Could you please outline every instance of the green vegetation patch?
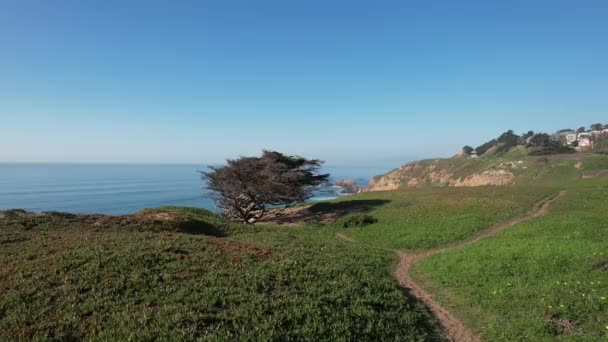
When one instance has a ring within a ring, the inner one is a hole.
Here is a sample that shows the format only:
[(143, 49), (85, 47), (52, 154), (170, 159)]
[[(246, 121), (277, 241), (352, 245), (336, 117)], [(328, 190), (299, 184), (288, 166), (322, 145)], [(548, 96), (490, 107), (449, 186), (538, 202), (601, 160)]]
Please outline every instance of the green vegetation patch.
[(384, 201), (388, 203), (372, 210), (368, 213), (378, 219), (378, 223), (362, 228), (349, 228), (348, 235), (359, 241), (386, 248), (417, 249), (425, 249), (439, 246), (463, 239), (494, 224), (527, 211), (538, 201), (556, 192), (556, 188), (533, 187), (509, 187), (487, 186), (489, 187), (410, 188), (389, 192), (371, 192), (354, 195), (338, 200), (347, 202), (358, 201)]
[(342, 228), (346, 228), (363, 227), (368, 226), (377, 222), (379, 222), (377, 218), (371, 215), (365, 214), (353, 214), (339, 219), (335, 222), (335, 226)]
[(100, 230), (139, 231), (153, 231), (157, 232), (166, 231), (185, 232), (193, 234), (199, 234), (215, 236), (225, 236), (225, 224), (218, 216), (205, 209), (184, 207), (161, 207), (153, 209), (145, 209), (132, 215), (122, 215), (118, 216), (95, 214), (88, 214), (84, 215), (61, 212), (51, 212), (35, 213), (17, 209), (15, 210), (0, 211), (1, 224), (7, 227), (28, 230), (36, 230), (66, 228)]
[(419, 278), (424, 279), (429, 287), (448, 289), (438, 291), (441, 299), (467, 321), (471, 327), (478, 327), (486, 340), (543, 340), (558, 337), (575, 340), (604, 340), (608, 334), (608, 203), (608, 186), (596, 181), (584, 187), (570, 189), (566, 196), (553, 203), (550, 213), (543, 217), (517, 225), (493, 238), (447, 252), (435, 255), (423, 261), (416, 269)]
[(587, 155), (587, 156), (582, 164), (582, 169), (585, 170), (608, 170), (608, 156), (604, 155)]
[[(390, 276), (394, 256), (389, 253), (338, 240), (330, 230), (301, 227), (282, 228), (231, 226), (225, 229), (232, 235), (222, 238), (171, 230), (145, 229), (147, 223), (163, 218), (147, 219), (168, 212), (164, 210), (149, 210), (133, 215), (145, 217), (144, 221), (134, 221), (134, 228), (119, 220), (116, 226), (97, 226), (79, 216), (53, 216), (52, 223), (40, 216), (41, 224), (28, 226), (33, 217), (21, 215), (0, 218), (0, 340), (39, 339), (74, 340), (93, 339), (110, 340), (264, 340), (438, 340), (438, 330), (424, 308), (407, 297)], [(189, 209), (171, 208), (171, 212), (185, 215), (184, 220), (195, 218), (213, 226), (217, 219), (210, 214)]]

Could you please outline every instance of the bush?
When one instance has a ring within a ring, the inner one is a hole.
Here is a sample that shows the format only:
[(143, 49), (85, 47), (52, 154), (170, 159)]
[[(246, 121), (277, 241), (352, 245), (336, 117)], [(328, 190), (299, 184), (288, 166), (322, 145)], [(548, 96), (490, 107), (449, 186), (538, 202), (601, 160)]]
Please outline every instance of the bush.
[(497, 145), (498, 143), (495, 138), (492, 140), (487, 142), (479, 146), (475, 149), (478, 155), (480, 156), (484, 154), (488, 150), (493, 147)]
[(604, 135), (601, 135), (596, 138), (594, 142), (593, 148), (593, 152), (603, 154), (608, 154), (608, 136)]
[(562, 146), (557, 143), (551, 143), (549, 145), (532, 149), (527, 154), (531, 156), (550, 155), (555, 154), (576, 153), (576, 150), (575, 150), (567, 146)]
[(467, 145), (462, 148), (462, 152), (466, 155), (471, 155), (471, 153), (475, 150), (470, 146)]
[(540, 133), (536, 134), (530, 139), (529, 146), (542, 147), (550, 147), (552, 143), (551, 137), (548, 134), (544, 133)]
[(370, 225), (375, 223), (378, 221), (376, 217), (370, 215), (364, 214), (354, 214), (342, 218), (336, 221), (335, 225), (341, 228), (347, 228), (362, 227)]
[(496, 154), (500, 154), (508, 152), (508, 151), (516, 145), (502, 144), (498, 144), (496, 150)]
[(497, 140), (497, 142), (503, 144), (507, 150), (518, 145), (521, 138), (521, 137), (515, 134), (512, 130), (508, 130), (508, 131), (502, 134), (501, 135)]

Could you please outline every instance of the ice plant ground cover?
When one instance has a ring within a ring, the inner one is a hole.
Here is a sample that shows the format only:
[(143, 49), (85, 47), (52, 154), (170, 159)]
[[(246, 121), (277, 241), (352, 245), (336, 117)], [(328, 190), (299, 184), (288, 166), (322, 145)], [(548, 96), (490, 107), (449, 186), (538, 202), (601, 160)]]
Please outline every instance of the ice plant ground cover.
[[(3, 214), (0, 223), (0, 340), (33, 339), (85, 339), (96, 338), (104, 340), (149, 339), (264, 340), (285, 339), (335, 340), (340, 338), (371, 340), (393, 340), (398, 335), (404, 340), (425, 340), (438, 338), (438, 329), (424, 307), (407, 296), (391, 277), (392, 254), (382, 250), (349, 244), (335, 238), (333, 230), (326, 227), (293, 227), (285, 228), (231, 225), (227, 226), (205, 210), (181, 208), (161, 208), (126, 217), (82, 217), (58, 214), (29, 217)], [(228, 236), (207, 236), (218, 231)]]

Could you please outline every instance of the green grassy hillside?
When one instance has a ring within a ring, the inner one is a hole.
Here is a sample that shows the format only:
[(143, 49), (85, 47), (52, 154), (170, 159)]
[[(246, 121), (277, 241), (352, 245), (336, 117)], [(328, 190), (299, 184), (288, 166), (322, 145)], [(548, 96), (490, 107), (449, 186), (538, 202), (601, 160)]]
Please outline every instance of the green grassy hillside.
[(186, 340), (199, 338), (207, 340), (396, 340), (425, 340), (438, 338), (438, 330), (424, 308), (410, 299), (397, 285), (390, 275), (393, 256), (385, 251), (352, 244), (336, 239), (332, 231), (322, 228), (299, 227), (283, 228), (224, 225), (208, 211), (184, 208), (162, 208), (122, 217), (58, 214), (28, 216), (21, 212), (3, 212), (0, 216), (0, 340), (37, 339), (71, 340), (94, 339), (108, 340), (147, 339)]
[(381, 192), (366, 192), (336, 200), (335, 203), (355, 203), (362, 201), (383, 200), (386, 204), (366, 212), (379, 221), (366, 227), (342, 229), (340, 231), (346, 233), (358, 241), (382, 248), (416, 250), (432, 248), (463, 239), (496, 223), (525, 212), (531, 208), (535, 203), (559, 190), (554, 187), (510, 187), (485, 186), (479, 187), (412, 188)]
[(460, 156), (444, 159), (426, 160), (409, 163), (384, 175), (376, 176), (371, 179), (367, 191), (378, 191), (393, 190), (403, 187), (451, 186), (458, 187), (493, 185), (516, 185), (541, 184), (558, 186), (566, 182), (572, 182), (585, 178), (590, 171), (597, 170), (608, 170), (608, 155), (581, 153), (539, 156), (528, 156), (521, 146), (511, 150), (505, 154), (474, 159), (467, 156)]
[(423, 279), (429, 288), (433, 288), (444, 303), (467, 321), (471, 327), (478, 328), (487, 341), (546, 340), (557, 337), (579, 341), (605, 340), (608, 333), (608, 183), (604, 180), (592, 180), (570, 187), (567, 194), (554, 203), (548, 215), (513, 227), (493, 238), (468, 246), (433, 256), (422, 262), (416, 270), (419, 279)]
[[(389, 249), (420, 251), (464, 240), (492, 225), (528, 211), (536, 203), (568, 187), (568, 194), (554, 202), (550, 214), (509, 228), (496, 237), (429, 257), (415, 268), (417, 278), (452, 311), (487, 340), (540, 340), (557, 338), (592, 340), (608, 337), (607, 271), (608, 187), (608, 156), (579, 154), (532, 157), (517, 155), (517, 148), (499, 158), (458, 158), (419, 162), (407, 170), (409, 178), (400, 178), (398, 184), (436, 172), (440, 175), (429, 180), (442, 180), (441, 170), (451, 170), (453, 179), (462, 180), (489, 170), (509, 170), (514, 176), (513, 186), (451, 186), (430, 182), (393, 191), (366, 192), (311, 206), (307, 219), (332, 210), (346, 212), (354, 207), (360, 212), (348, 214), (335, 223), (322, 224), (310, 222), (287, 226), (228, 224), (208, 211), (190, 208), (165, 207), (123, 216), (79, 215), (60, 213), (33, 214), (22, 211), (0, 211), (0, 340), (58, 339), (143, 340), (177, 340), (197, 338), (211, 340), (441, 340), (439, 325), (430, 312), (392, 279), (396, 256)], [(348, 235), (355, 243), (336, 239), (336, 232)]]

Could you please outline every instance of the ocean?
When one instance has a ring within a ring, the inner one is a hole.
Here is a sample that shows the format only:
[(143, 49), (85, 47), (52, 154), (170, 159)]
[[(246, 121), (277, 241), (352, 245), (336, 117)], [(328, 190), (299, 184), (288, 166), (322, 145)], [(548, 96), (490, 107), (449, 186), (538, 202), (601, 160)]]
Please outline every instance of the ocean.
[[(144, 209), (168, 205), (199, 207), (214, 210), (214, 202), (206, 196), (203, 182), (200, 178), (198, 171), (207, 169), (202, 165), (96, 164), (72, 164), (0, 163), (0, 210), (18, 208), (36, 212), (47, 211), (61, 211), (77, 213), (128, 214)], [(370, 177), (388, 170), (376, 167), (338, 166), (327, 165), (323, 171), (331, 174), (332, 180), (343, 179), (353, 179), (362, 186), (366, 185)], [(312, 201), (331, 199), (341, 196), (340, 188), (330, 186), (317, 190)]]

